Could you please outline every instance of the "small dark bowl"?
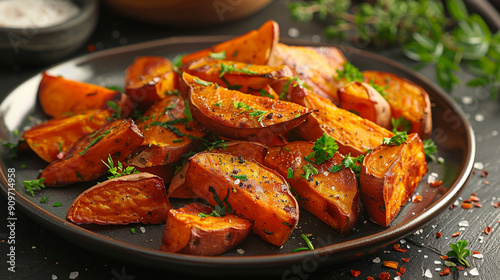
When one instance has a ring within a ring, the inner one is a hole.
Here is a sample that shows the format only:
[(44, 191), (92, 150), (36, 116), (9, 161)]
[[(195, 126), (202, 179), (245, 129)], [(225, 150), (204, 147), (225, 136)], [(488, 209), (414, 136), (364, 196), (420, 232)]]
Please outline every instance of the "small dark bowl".
[(70, 55), (83, 45), (91, 35), (97, 25), (99, 0), (72, 0), (80, 9), (79, 14), (67, 21), (57, 25), (39, 28), (8, 28), (0, 27), (0, 65), (10, 67), (17, 67), (25, 65), (34, 65), (41, 66), (50, 64), (58, 61)]

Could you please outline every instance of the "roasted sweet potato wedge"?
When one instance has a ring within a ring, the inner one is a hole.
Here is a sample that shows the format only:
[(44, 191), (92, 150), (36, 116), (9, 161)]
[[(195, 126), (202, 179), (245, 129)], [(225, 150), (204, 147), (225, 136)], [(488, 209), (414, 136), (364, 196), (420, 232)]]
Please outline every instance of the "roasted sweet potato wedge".
[(432, 132), (432, 120), (431, 105), (429, 97), (427, 93), (424, 89), (408, 80), (391, 73), (376, 71), (363, 71), (363, 76), (366, 81), (372, 81), (377, 85), (388, 88), (385, 90), (387, 93), (386, 98), (391, 108), (392, 115), (395, 120), (401, 117), (405, 118), (412, 124), (409, 133), (418, 133), (422, 139), (426, 139), (430, 137)]
[[(236, 156), (240, 156), (245, 159), (253, 160), (259, 163), (263, 163), (265, 157), (267, 153), (267, 147), (262, 144), (256, 142), (236, 141), (232, 141), (230, 142), (226, 142), (221, 145), (217, 148), (213, 149), (213, 151), (231, 154)], [(168, 189), (168, 197), (179, 198), (192, 198), (196, 196), (191, 189), (187, 185), (186, 180), (186, 176), (187, 170), (189, 166), (189, 161), (173, 176), (172, 180)]]
[(244, 63), (206, 57), (189, 62), (185, 64), (181, 67), (181, 71), (185, 72), (198, 77), (206, 81), (213, 82), (230, 89), (235, 89), (242, 92), (248, 93), (252, 89), (260, 89), (274, 82), (281, 77), (291, 77), (293, 74), (289, 67), (284, 65), (273, 67), (265, 65), (248, 64)]
[(91, 133), (107, 124), (112, 115), (111, 110), (92, 110), (87, 112), (63, 117), (55, 118), (33, 127), (25, 131), (23, 137), (32, 150), (41, 158), (50, 163), (67, 153), (71, 146), (81, 138), (87, 134)]
[(188, 152), (200, 141), (195, 139), (202, 137), (206, 134), (204, 128), (195, 120), (189, 122), (184, 113), (185, 107), (183, 98), (181, 96), (168, 96), (149, 108), (137, 123), (144, 136), (144, 141), (138, 149), (127, 158), (127, 165), (131, 165), (142, 168), (156, 166), (165, 165), (179, 160), (183, 154)]
[(70, 113), (78, 113), (94, 109), (109, 109), (108, 102), (112, 100), (120, 109), (120, 117), (126, 117), (131, 114), (133, 107), (133, 103), (130, 97), (117, 91), (98, 86), (91, 84), (75, 81), (65, 79), (59, 76), (52, 76), (44, 73), (38, 89), (38, 95), (39, 101), (44, 112), (51, 117), (58, 117)]
[[(171, 209), (169, 212), (161, 247), (161, 251), (205, 256), (214, 256), (219, 255), (233, 248), (247, 237), (251, 230), (252, 226), (252, 222), (232, 214), (228, 214), (222, 217), (206, 216), (212, 212), (214, 208), (198, 203), (192, 203), (178, 209)], [(200, 218), (200, 213), (206, 214)]]
[(188, 170), (186, 175), (188, 186), (200, 197), (204, 198), (213, 206), (218, 205), (214, 197), (216, 192), (219, 199), (227, 201), (235, 214), (254, 222), (253, 231), (266, 241), (278, 247), (284, 244), (297, 224), (299, 216), (299, 210), (297, 202), (290, 192), (288, 184), (283, 177), (274, 171), (256, 162), (229, 154), (217, 152), (203, 152), (190, 157)]
[[(328, 171), (334, 166), (341, 165), (343, 157), (338, 152), (334, 154), (332, 158), (318, 165), (309, 163), (303, 159), (310, 154), (314, 144), (309, 142), (296, 141), (280, 147), (275, 147), (269, 148), (264, 164), (273, 169), (285, 177), (296, 193), (299, 205), (342, 234), (348, 234), (356, 223), (359, 212), (359, 198), (357, 181), (354, 173), (351, 169), (345, 168), (333, 174)], [(318, 174), (312, 175), (306, 179), (304, 169), (308, 164), (317, 170)], [(294, 173), (291, 177), (289, 172)]]
[(361, 154), (366, 154), (367, 151), (380, 145), (384, 138), (391, 138), (393, 133), (366, 119), (360, 117), (346, 110), (337, 107), (329, 100), (313, 93), (304, 87), (297, 86), (292, 88), (291, 100), (310, 109), (314, 110), (310, 117), (303, 123), (297, 127), (297, 131), (303, 139), (310, 141), (315, 141), (325, 133), (335, 139), (339, 147), (339, 152), (344, 155), (350, 154), (353, 156), (357, 156)]
[(333, 100), (337, 105), (339, 102), (337, 91), (341, 87), (342, 83), (335, 78), (338, 76), (337, 70), (342, 70), (346, 60), (342, 53), (339, 49), (332, 47), (312, 47), (290, 46), (280, 43), (276, 47), (272, 66), (281, 65), (286, 65), (290, 67), (296, 76), (297, 76), (309, 86), (313, 92), (321, 96)]
[(225, 59), (235, 61), (251, 64), (264, 65), (268, 64), (270, 58), (279, 39), (279, 26), (275, 21), (269, 20), (262, 25), (258, 30), (253, 30), (248, 33), (225, 42), (216, 45), (211, 48), (203, 50), (184, 56), (182, 60), (182, 64), (186, 63), (193, 60), (209, 56), (210, 52), (214, 53), (225, 52)]
[(165, 97), (168, 92), (178, 90), (178, 82), (179, 76), (174, 70), (173, 64), (167, 58), (156, 56), (142, 56), (136, 58), (131, 65), (129, 65), (125, 72), (125, 91), (140, 108), (147, 108), (155, 103)]
[(271, 140), (277, 135), (281, 134), (302, 123), (311, 112), (311, 110), (290, 102), (276, 100), (265, 97), (260, 97), (242, 93), (238, 91), (228, 89), (221, 87), (214, 83), (207, 82), (183, 72), (183, 79), (181, 82), (181, 87), (187, 94), (192, 114), (200, 123), (219, 135), (233, 139), (237, 139), (255, 141), (265, 144)]
[(423, 144), (417, 133), (408, 135), (407, 141), (398, 146), (382, 145), (372, 150), (364, 159), (360, 175), (361, 197), (364, 206), (371, 220), (384, 227), (387, 227), (397, 214), (402, 206), (410, 199), (414, 191), (427, 171), (427, 168)]
[(164, 223), (171, 208), (165, 192), (165, 187), (161, 178), (151, 174), (145, 173), (135, 173), (137, 174), (127, 175), (102, 182), (86, 190), (75, 199), (69, 208), (66, 219), (74, 223), (81, 224), (122, 225), (131, 223), (154, 224)]
[(115, 165), (117, 161), (122, 161), (142, 143), (144, 138), (140, 131), (131, 119), (119, 119), (110, 123), (93, 133), (86, 135), (73, 145), (64, 158), (56, 160), (47, 166), (41, 173), (40, 178), (45, 178), (44, 185), (52, 187), (58, 187), (84, 181), (89, 181), (97, 178), (105, 174), (108, 169), (101, 161), (106, 160), (109, 154), (113, 158)]
[(340, 108), (350, 111), (387, 129), (391, 129), (391, 109), (388, 102), (384, 99), (380, 93), (367, 83), (359, 82), (354, 81), (339, 89), (338, 93), (340, 101)]

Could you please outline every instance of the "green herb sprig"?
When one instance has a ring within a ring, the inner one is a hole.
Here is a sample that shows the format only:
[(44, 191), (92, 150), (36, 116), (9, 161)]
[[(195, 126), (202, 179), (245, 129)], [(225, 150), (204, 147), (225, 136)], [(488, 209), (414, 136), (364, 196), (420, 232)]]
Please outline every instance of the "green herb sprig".
[(455, 244), (450, 244), (451, 251), (447, 252), (447, 256), (451, 258), (456, 258), (460, 264), (470, 267), (469, 263), (464, 259), (472, 255), (470, 250), (466, 248), (468, 244), (469, 243), (465, 240), (460, 240)]
[(320, 164), (332, 158), (339, 148), (334, 138), (330, 137), (325, 132), (321, 137), (316, 140), (312, 149), (313, 151), (306, 158), (311, 161), (313, 160), (315, 164)]
[(34, 194), (34, 190), (41, 190), (46, 187), (45, 186), (43, 183), (46, 179), (47, 178), (42, 178), (38, 179), (32, 180), (27, 180), (23, 181), (23, 185), (25, 186), (27, 192), (31, 194), (31, 196), (35, 196)]
[(119, 161), (117, 162), (117, 166), (114, 166), (114, 163), (112, 158), (110, 154), (108, 154), (107, 163), (102, 160), (103, 164), (108, 168), (108, 172), (112, 175), (107, 178), (110, 179), (117, 178), (125, 175), (129, 175), (137, 173), (139, 173), (139, 171), (132, 166), (127, 166), (124, 170), (123, 164)]

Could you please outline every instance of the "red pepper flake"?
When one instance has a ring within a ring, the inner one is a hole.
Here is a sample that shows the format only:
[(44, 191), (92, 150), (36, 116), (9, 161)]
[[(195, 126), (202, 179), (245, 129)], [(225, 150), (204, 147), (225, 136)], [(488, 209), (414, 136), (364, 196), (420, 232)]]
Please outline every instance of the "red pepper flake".
[(476, 196), (476, 192), (472, 192), (471, 195), (472, 196)]
[(500, 206), (500, 201), (497, 202), (493, 204), (495, 205), (492, 205), (496, 208), (499, 208)]
[(473, 168), (472, 172), (472, 175), (475, 175), (475, 170)]
[(401, 276), (402, 275), (399, 271), (397, 272), (396, 273), (397, 276)]
[(96, 51), (96, 46), (93, 44), (88, 44), (87, 47), (86, 46), (88, 52), (92, 52)]
[(373, 277), (369, 276), (367, 276), (367, 280), (375, 280)]
[(485, 228), (482, 232), (488, 235), (489, 234), (491, 233), (491, 226), (490, 228), (489, 226)]
[(412, 202), (414, 203), (422, 201), (422, 196), (420, 195), (414, 195), (412, 198)]
[(489, 174), (490, 173), (486, 170), (482, 170), (481, 173), (481, 177), (486, 178)]
[(456, 232), (452, 234), (452, 237), (456, 237), (460, 235), (462, 233), (458, 232)]
[(449, 267), (445, 267), (440, 273), (440, 276), (444, 276), (450, 274), (451, 271)]
[(410, 259), (411, 258), (402, 258), (401, 260), (406, 263), (408, 263)]
[(445, 256), (440, 256), (441, 259), (446, 260), (449, 258), (447, 255), (443, 255)]
[(401, 266), (400, 269), (400, 273), (402, 274), (406, 272), (406, 269), (405, 268)]
[(402, 249), (400, 246), (400, 244), (396, 244), (398, 243), (394, 244), (393, 249), (396, 251), (404, 253), (408, 250), (405, 249)]
[(378, 278), (381, 280), (390, 280), (390, 274), (387, 272), (383, 272), (379, 274)]
[(441, 180), (437, 181), (433, 181), (429, 182), (429, 185), (432, 187), (437, 187), (441, 185), (442, 185), (443, 181)]
[(471, 201), (478, 202), (480, 201), (480, 198), (474, 195), (471, 195), (470, 198)]
[(473, 251), (473, 254), (481, 254), (481, 253), (477, 251)]
[(397, 262), (393, 261), (384, 261), (383, 264), (383, 266), (394, 269), (397, 269), (399, 264)]
[(472, 204), (470, 203), (468, 203), (464, 201), (461, 205), (462, 208), (466, 209), (470, 209), (472, 208)]
[(452, 210), (455, 208), (455, 204), (452, 204), (450, 207), (451, 211)]
[(489, 185), (491, 183), (488, 181), (484, 181), (485, 186), (486, 185)]
[(468, 199), (463, 200), (463, 203), (471, 203), (472, 201), (470, 198)]
[(457, 266), (455, 267), (459, 270), (463, 270), (461, 271), (465, 270), (465, 267), (461, 266)]
[(441, 238), (442, 237), (442, 233), (440, 232), (436, 232), (436, 238)]
[(361, 271), (355, 270), (351, 270), (351, 273), (353, 277), (358, 277), (360, 275)]
[(481, 208), (482, 206), (483, 205), (477, 202), (473, 202), (473, 205), (476, 207)]

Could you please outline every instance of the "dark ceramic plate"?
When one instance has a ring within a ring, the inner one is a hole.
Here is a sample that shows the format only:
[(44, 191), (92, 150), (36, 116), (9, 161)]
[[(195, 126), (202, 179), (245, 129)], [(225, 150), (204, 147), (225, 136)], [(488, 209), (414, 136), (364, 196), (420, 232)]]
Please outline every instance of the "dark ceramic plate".
[[(292, 276), (292, 266), (299, 264), (302, 272), (314, 271), (318, 266), (350, 260), (377, 249), (416, 231), (455, 201), (471, 173), (475, 154), (475, 144), (472, 130), (467, 121), (450, 99), (422, 76), (390, 60), (374, 54), (351, 48), (340, 47), (349, 60), (363, 70), (372, 69), (396, 73), (422, 86), (430, 95), (433, 105), (433, 138), (439, 148), (439, 155), (445, 159), (445, 164), (429, 163), (429, 172), (436, 172), (443, 181), (443, 187), (435, 188), (428, 187), (426, 175), (416, 191), (424, 197), (420, 203), (407, 203), (389, 228), (382, 228), (367, 220), (366, 215), (362, 213), (351, 235), (343, 237), (311, 215), (302, 210), (299, 224), (290, 239), (281, 249), (266, 243), (253, 234), (233, 250), (219, 257), (200, 257), (159, 252), (164, 225), (98, 226), (94, 225), (78, 226), (66, 221), (65, 214), (72, 201), (86, 188), (93, 184), (74, 185), (69, 187), (44, 189), (33, 197), (25, 192), (22, 181), (35, 179), (46, 163), (33, 154), (22, 154), (16, 159), (11, 159), (6, 152), (2, 152), (1, 167), (2, 192), (6, 194), (8, 190), (6, 177), (9, 168), (15, 168), (16, 205), (45, 227), (85, 248), (116, 258), (143, 265), (191, 274), (215, 275), (221, 272), (238, 274), (275, 273)], [(47, 69), (51, 75), (62, 75), (66, 78), (107, 86), (124, 85), (124, 71), (137, 55), (159, 55), (173, 59), (175, 55), (202, 49), (229, 38), (225, 37), (187, 37), (162, 40), (104, 51), (74, 59)], [(24, 127), (32, 124), (32, 119), (45, 119), (36, 99), (37, 86), (42, 76), (38, 74), (11, 91), (0, 106), (0, 137), (11, 142), (17, 140), (13, 134), (14, 130), (23, 131)], [(295, 248), (304, 246), (300, 233), (313, 234), (316, 250), (290, 253)], [(49, 203), (40, 203), (41, 197), (50, 196)], [(61, 207), (52, 207), (55, 202), (63, 203)], [(136, 234), (131, 234), (131, 228), (135, 228)], [(146, 230), (143, 234), (140, 230), (141, 226)], [(299, 44), (300, 42), (284, 41)]]

